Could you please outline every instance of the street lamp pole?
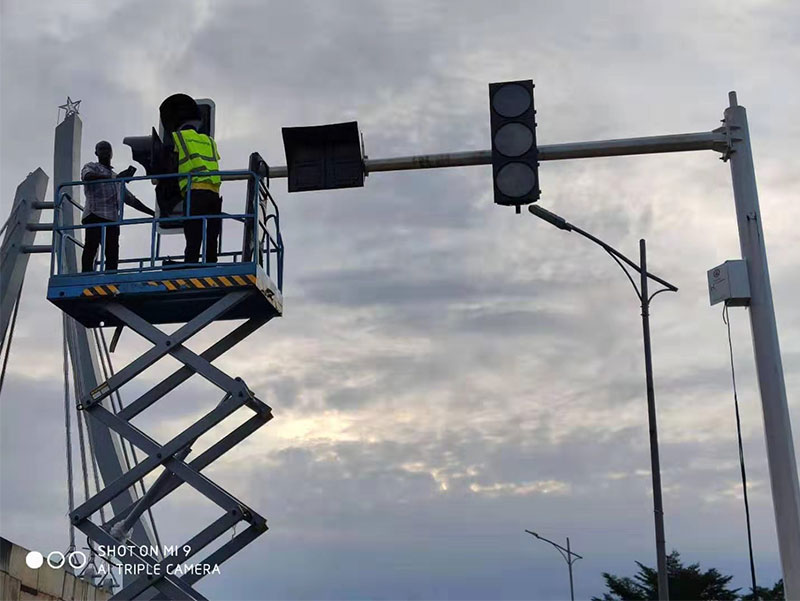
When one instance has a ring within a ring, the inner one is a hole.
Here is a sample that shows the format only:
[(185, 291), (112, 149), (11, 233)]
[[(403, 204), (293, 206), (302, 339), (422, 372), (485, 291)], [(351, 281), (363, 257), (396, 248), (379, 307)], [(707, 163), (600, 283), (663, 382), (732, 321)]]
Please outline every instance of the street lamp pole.
[(648, 285), (648, 275), (646, 269), (646, 246), (645, 239), (640, 239), (640, 293), (641, 301), (647, 397), (651, 459), (651, 470), (655, 524), (655, 531), (657, 555), (658, 591), (660, 600), (669, 600), (668, 577), (666, 557), (660, 465), (657, 428), (657, 420), (653, 377), (649, 313), (650, 299)]
[[(653, 297), (664, 291), (678, 291), (677, 287), (662, 279), (647, 272), (646, 255), (646, 243), (644, 239), (640, 239), (640, 261), (639, 265), (606, 243), (568, 222), (563, 218), (537, 205), (530, 205), (529, 210), (532, 214), (564, 231), (574, 231), (602, 247), (618, 264), (623, 270), (631, 283), (641, 303), (647, 398), (654, 512), (659, 601), (669, 600), (668, 579), (664, 525), (659, 452), (657, 430), (657, 419), (653, 378), (649, 312), (650, 303)], [(640, 284), (638, 288), (623, 263), (628, 265), (640, 274)], [(648, 279), (652, 279), (664, 286), (651, 295), (648, 286)]]
[(581, 559), (583, 557), (571, 551), (569, 536), (566, 539), (567, 547), (565, 548), (551, 540), (541, 536), (536, 533), (526, 529), (525, 532), (540, 540), (542, 540), (550, 544), (556, 548), (565, 560), (567, 562), (569, 574), (570, 590), (571, 601), (574, 601), (574, 597), (573, 574), (572, 565), (577, 559)]

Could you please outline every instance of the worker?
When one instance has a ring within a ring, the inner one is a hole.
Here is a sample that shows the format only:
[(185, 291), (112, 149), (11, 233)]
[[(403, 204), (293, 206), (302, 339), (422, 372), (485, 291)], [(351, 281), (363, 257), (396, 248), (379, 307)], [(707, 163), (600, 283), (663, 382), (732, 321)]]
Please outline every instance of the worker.
[[(115, 182), (99, 182), (84, 186), (86, 200), (81, 224), (85, 225), (120, 222), (121, 207), (120, 203), (121, 193), (123, 202), (135, 209), (151, 216), (155, 215), (153, 210), (147, 207), (122, 184)], [(105, 230), (105, 270), (114, 270), (118, 269), (119, 251), (119, 240), (120, 228), (118, 224), (102, 227), (89, 227), (85, 229), (84, 247), (81, 262), (82, 272), (90, 272), (94, 270), (94, 261), (102, 240), (102, 230)], [(88, 182), (133, 176), (136, 170), (135, 166), (130, 166), (118, 174), (114, 172), (111, 162), (113, 151), (111, 144), (106, 141), (99, 141), (94, 148), (99, 162), (90, 162), (83, 166), (81, 173), (81, 181)]]
[[(162, 124), (172, 123), (175, 127), (171, 135), (177, 157), (177, 168), (179, 175), (193, 174), (190, 185), (187, 177), (179, 177), (180, 194), (185, 203), (189, 203), (189, 216), (220, 215), (222, 202), (219, 192), (221, 180), (220, 175), (199, 175), (205, 172), (219, 172), (218, 162), (220, 158), (216, 144), (212, 137), (197, 131), (202, 125), (199, 109), (194, 99), (182, 94), (176, 94), (164, 101), (161, 106)], [(195, 219), (184, 222), (184, 233), (186, 241), (184, 260), (186, 264), (195, 264), (201, 262), (201, 249), (203, 242), (203, 220)], [(205, 263), (217, 263), (218, 247), (222, 221), (217, 217), (206, 219), (205, 238)]]

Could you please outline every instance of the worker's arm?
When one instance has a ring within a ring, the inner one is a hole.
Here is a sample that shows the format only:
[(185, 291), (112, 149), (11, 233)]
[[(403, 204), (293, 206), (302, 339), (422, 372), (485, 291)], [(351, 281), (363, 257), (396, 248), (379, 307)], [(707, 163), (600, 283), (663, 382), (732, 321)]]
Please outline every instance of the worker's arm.
[(137, 168), (131, 165), (130, 166), (116, 175), (117, 178), (125, 178), (132, 177), (135, 173)]
[(154, 217), (155, 215), (154, 211), (148, 207), (143, 203), (134, 195), (126, 188), (125, 191), (124, 200), (125, 204), (133, 208), (134, 209)]
[[(134, 194), (130, 192), (123, 183), (124, 199), (124, 203), (129, 206), (139, 211), (154, 217), (155, 215), (154, 211), (142, 203)], [(136, 170), (135, 166), (130, 166), (117, 174), (116, 178), (126, 178), (131, 177), (135, 174)]]
[(97, 180), (108, 179), (108, 175), (99, 170), (93, 163), (88, 163), (82, 168), (81, 175), (81, 181), (92, 181)]

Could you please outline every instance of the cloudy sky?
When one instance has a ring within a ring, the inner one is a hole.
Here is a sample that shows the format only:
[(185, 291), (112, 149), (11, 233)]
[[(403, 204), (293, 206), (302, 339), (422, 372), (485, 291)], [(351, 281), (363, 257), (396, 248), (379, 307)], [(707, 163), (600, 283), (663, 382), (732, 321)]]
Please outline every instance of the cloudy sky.
[[(571, 546), (585, 558), (574, 566), (577, 598), (602, 593), (602, 572), (633, 573), (635, 560), (655, 564), (641, 332), (638, 304), (622, 272), (599, 248), (524, 214), (493, 205), (490, 166), (370, 175), (364, 189), (287, 195), (285, 180), (274, 181), (286, 245), (285, 314), (219, 360), (220, 367), (245, 380), (274, 409), (275, 419), (209, 470), (209, 475), (266, 516), (271, 530), (200, 584), (200, 591), (214, 599), (564, 599), (568, 594), (566, 566), (555, 550), (522, 532), (527, 528)], [(536, 84), (539, 144), (710, 130), (718, 126), (731, 89), (749, 113), (796, 449), (800, 436), (800, 269), (795, 142), (799, 137), (800, 4), (789, 2), (442, 2), (433, 0), (248, 2), (3, 2), (0, 23), (0, 201), (4, 220), (18, 183), (37, 166), (52, 175), (53, 128), (67, 95), (82, 100), (82, 160), (89, 161), (99, 138), (113, 142), (118, 169), (132, 162), (122, 137), (148, 133), (162, 99), (178, 90), (217, 102), (216, 135), (224, 169), (244, 168), (250, 151), (258, 151), (273, 165), (285, 164), (280, 127), (358, 120), (370, 158), (489, 148), (488, 82), (532, 78)], [(748, 586), (747, 552), (726, 334), (719, 306), (708, 307), (706, 270), (739, 254), (728, 165), (706, 153), (548, 162), (541, 165), (542, 204), (633, 256), (646, 237), (651, 270), (680, 286), (679, 294), (660, 295), (653, 304), (652, 333), (661, 444), (667, 545), (690, 560), (734, 575), (736, 586)], [(48, 262), (40, 255), (32, 257), (2, 399), (0, 534), (28, 548), (64, 549), (68, 539), (59, 312), (44, 300)], [(781, 577), (747, 311), (731, 310), (758, 576), (765, 585)], [(217, 392), (195, 378), (136, 423), (162, 441), (219, 401)], [(183, 490), (155, 508), (164, 543), (177, 544), (217, 516), (200, 495)], [(128, 332), (113, 359), (118, 368), (148, 347)], [(155, 368), (125, 391), (128, 401), (164, 373)], [(223, 192), (228, 211), (244, 202), (234, 188)], [(217, 324), (193, 349), (231, 328)], [(138, 196), (152, 205), (152, 187), (138, 184)]]

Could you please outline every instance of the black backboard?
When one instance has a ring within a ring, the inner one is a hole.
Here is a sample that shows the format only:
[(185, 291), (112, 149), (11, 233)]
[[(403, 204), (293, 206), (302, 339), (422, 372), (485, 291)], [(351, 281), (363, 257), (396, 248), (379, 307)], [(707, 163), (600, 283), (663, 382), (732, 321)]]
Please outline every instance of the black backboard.
[(364, 168), (357, 121), (319, 126), (283, 128), (282, 131), (288, 171), (288, 191), (293, 192), (354, 187), (362, 187), (364, 183)]

